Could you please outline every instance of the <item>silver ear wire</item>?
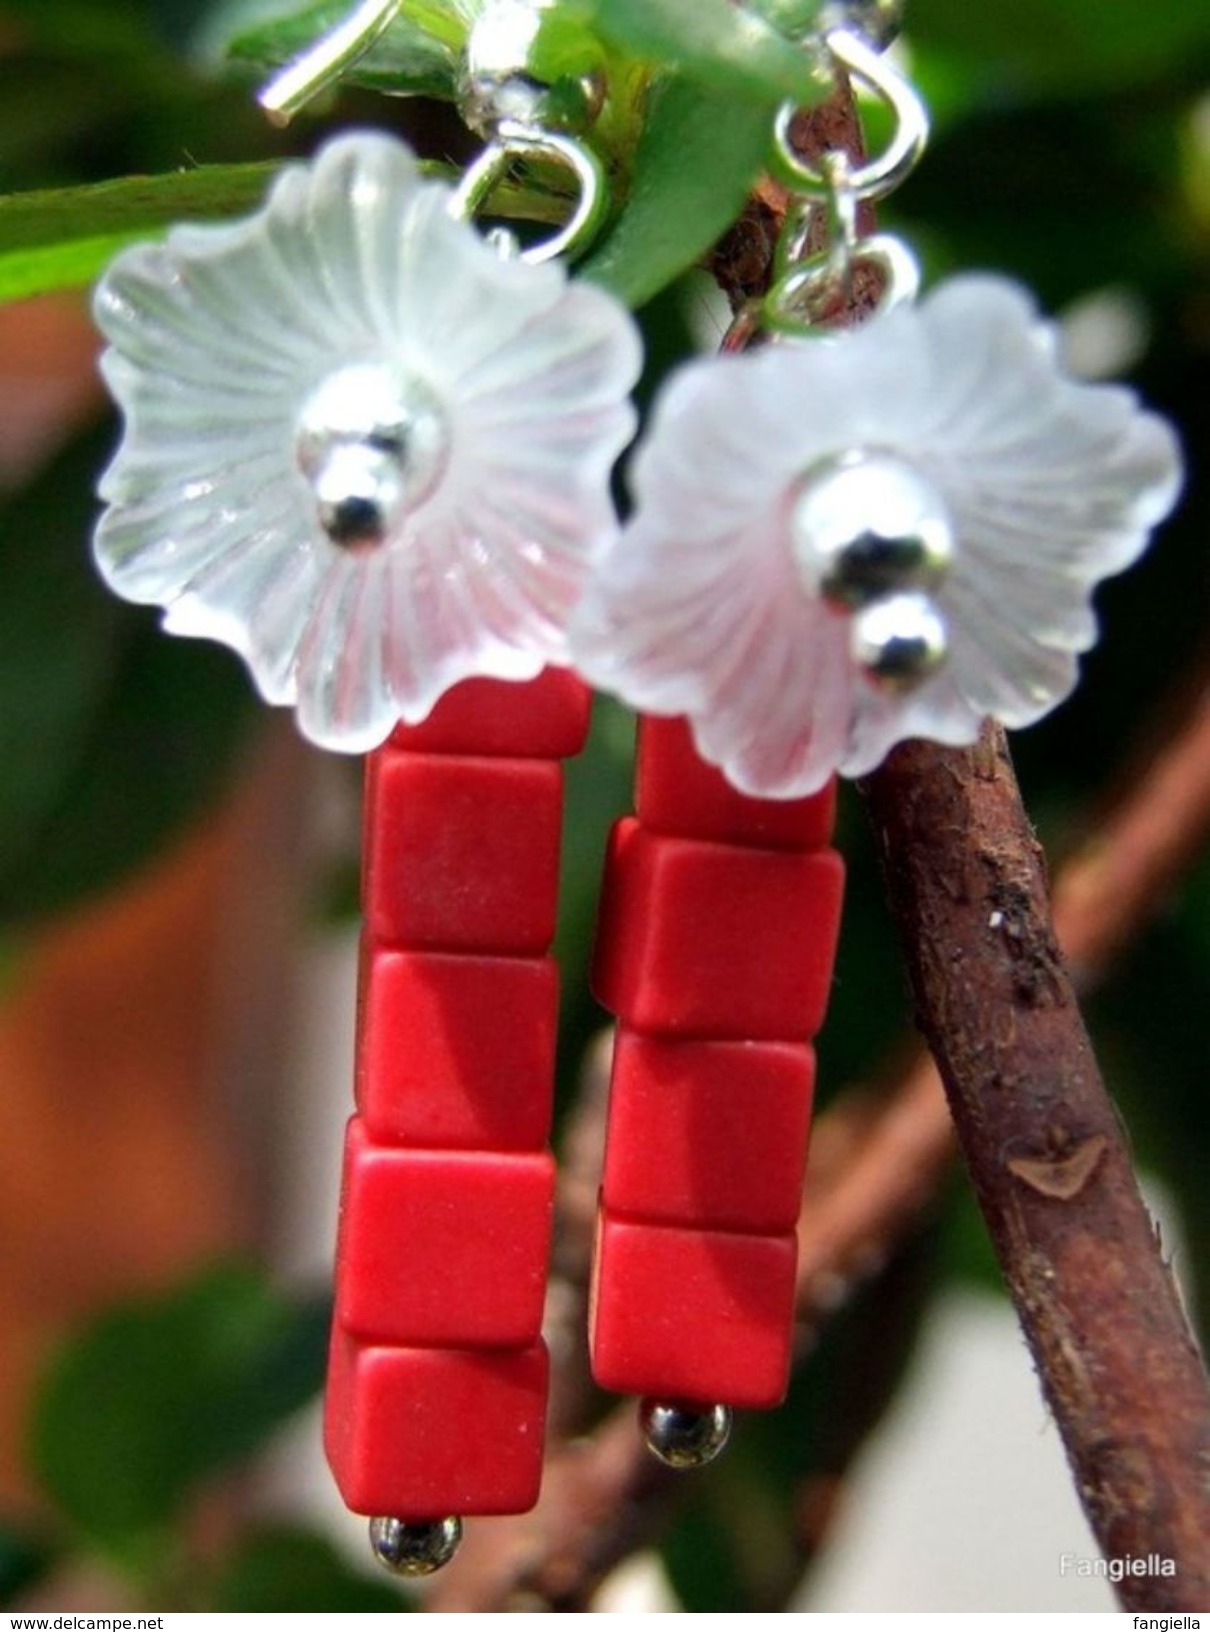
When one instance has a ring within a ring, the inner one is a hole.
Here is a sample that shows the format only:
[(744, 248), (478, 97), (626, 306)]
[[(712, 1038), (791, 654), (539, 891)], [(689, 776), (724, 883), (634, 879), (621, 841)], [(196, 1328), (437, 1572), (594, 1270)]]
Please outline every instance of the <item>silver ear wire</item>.
[(844, 30), (857, 35), (876, 51), (884, 50), (893, 42), (900, 32), (904, 7), (903, 0), (827, 0), (817, 25), (824, 34), (837, 30)]
[(301, 54), (283, 67), (259, 92), (257, 99), (272, 122), (284, 126), (312, 98), (336, 80), (367, 53), (387, 29), (401, 8), (402, 0), (363, 0), (348, 16), (314, 42)]
[(548, 238), (521, 251), (510, 243), (506, 252), (535, 265), (562, 256), (573, 257), (585, 251), (598, 234), (608, 209), (608, 194), (603, 167), (591, 149), (572, 138), (517, 122), (501, 121), (491, 141), (465, 173), (451, 200), (451, 211), (461, 219), (473, 220), (516, 160), (535, 157), (553, 161), (571, 173), (578, 189), (569, 219)]
[(568, 218), (550, 237), (523, 249), (496, 230), (486, 234), (509, 254), (536, 265), (560, 257), (571, 259), (585, 252), (598, 235), (609, 209), (609, 191), (604, 167), (593, 150), (579, 137), (593, 122), (604, 99), (605, 87), (599, 75), (566, 76), (550, 81), (537, 71), (534, 61), (543, 12), (548, 11), (552, 0), (486, 0), (469, 33), (460, 89), (460, 111), (466, 124), (484, 136), (487, 145), (466, 171), (451, 200), (451, 210), (460, 219), (475, 220), (515, 163), (538, 158), (569, 173), (575, 188)]
[(588, 128), (599, 112), (605, 95), (602, 75), (592, 72), (562, 74), (550, 79), (535, 71), (535, 49), (541, 30), (542, 14), (550, 9), (551, 0), (485, 0), (469, 32), (460, 82), (460, 111), (467, 126), (490, 141), (503, 123), (574, 135)]

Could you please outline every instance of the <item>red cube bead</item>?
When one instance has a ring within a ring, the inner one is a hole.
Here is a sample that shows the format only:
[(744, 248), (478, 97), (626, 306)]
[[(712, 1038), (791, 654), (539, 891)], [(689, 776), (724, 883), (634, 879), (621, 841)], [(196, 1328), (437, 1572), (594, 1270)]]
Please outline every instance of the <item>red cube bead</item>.
[(598, 1233), (590, 1335), (593, 1375), (602, 1387), (619, 1392), (757, 1408), (776, 1406), (784, 1396), (788, 1381), (795, 1292), (796, 1242), (794, 1235), (774, 1236), (698, 1231), (616, 1220), (604, 1213)]
[(344, 1503), (354, 1512), (418, 1521), (454, 1515), (528, 1512), (538, 1498), (542, 1468), (548, 1362), (544, 1345), (505, 1351), (386, 1347), (366, 1344), (337, 1329), (333, 1337), (325, 1403), (325, 1449)]
[(370, 1143), (360, 1117), (348, 1126), (338, 1248), (339, 1275), (336, 1293), (336, 1321), (343, 1329), (367, 1339), (410, 1345), (506, 1347), (532, 1343), (541, 1331), (553, 1201), (554, 1167), (550, 1154), (418, 1151)]
[(558, 1003), (558, 970), (553, 958), (493, 957), (398, 951), (369, 944), (364, 950), (357, 1069), (357, 1102), (371, 1139), (428, 1148), (541, 1150), (549, 1137)]
[(594, 969), (595, 993), (620, 1019), (639, 1030), (712, 1038), (807, 1040), (822, 1024), (831, 982), (843, 887), (843, 866), (835, 851), (795, 852), (755, 849), (652, 834), (631, 817), (615, 825), (608, 859)]
[(546, 760), (465, 758), (415, 754), (386, 748), (373, 755), (367, 788), (368, 811), (363, 894), (369, 934), (376, 940), (412, 948), (532, 954), (547, 950), (555, 928), (562, 798), (562, 767)]
[(793, 1230), (800, 1210), (814, 1072), (814, 1055), (810, 1045), (793, 1043), (672, 1041), (634, 1033), (622, 1027), (615, 1047), (603, 1189), (603, 1202), (610, 1215), (690, 1226), (764, 1233)]
[(515, 682), (478, 678), (467, 679), (452, 688), (438, 702), (428, 717), (417, 726), (398, 725), (390, 740), (394, 746), (412, 751), (473, 755), (498, 755), (555, 759), (577, 754), (584, 745), (590, 721), (591, 692), (572, 671), (550, 666), (535, 681)]
[(818, 795), (789, 801), (750, 798), (734, 788), (720, 770), (704, 761), (696, 750), (689, 724), (683, 719), (645, 717), (640, 721), (636, 773), (636, 808), (639, 819), (653, 831), (758, 847), (810, 850), (829, 844), (835, 820), (836, 786), (834, 778)]

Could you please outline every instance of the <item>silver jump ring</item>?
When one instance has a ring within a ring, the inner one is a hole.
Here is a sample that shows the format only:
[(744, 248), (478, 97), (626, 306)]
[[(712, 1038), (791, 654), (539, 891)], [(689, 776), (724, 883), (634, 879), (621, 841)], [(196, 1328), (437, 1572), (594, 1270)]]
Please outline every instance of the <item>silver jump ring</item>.
[[(833, 30), (826, 35), (825, 46), (832, 58), (855, 77), (864, 82), (886, 102), (895, 117), (894, 131), (886, 151), (853, 170), (850, 179), (854, 198), (861, 202), (883, 198), (896, 188), (917, 163), (927, 140), (928, 120), (926, 109), (910, 84), (858, 37), (845, 30)], [(775, 120), (773, 170), (778, 180), (795, 193), (823, 203), (832, 195), (828, 174), (796, 153), (790, 141), (790, 126), (797, 110), (791, 101), (782, 106)]]
[(823, 222), (822, 242), (826, 245), (836, 279), (845, 280), (852, 251), (858, 241), (857, 220), (857, 199), (851, 184), (851, 169), (848, 155), (839, 149), (821, 155), (820, 165), (830, 187), (826, 200), (791, 198), (774, 253), (773, 282), (779, 282), (807, 258), (814, 224), (822, 216)]
[(592, 150), (571, 138), (512, 121), (501, 121), (494, 138), (464, 174), (450, 201), (451, 213), (463, 220), (473, 220), (485, 207), (489, 198), (516, 159), (542, 157), (553, 160), (572, 172), (578, 189), (574, 207), (568, 221), (552, 236), (521, 251), (519, 259), (538, 265), (564, 255), (571, 258), (583, 253), (597, 237), (609, 207), (604, 167)]
[(829, 185), (829, 195), (825, 206), (827, 231), (827, 251), (834, 277), (847, 289), (851, 276), (852, 254), (858, 242), (857, 221), (857, 196), (852, 183), (852, 167), (848, 154), (841, 150), (834, 150), (821, 155), (821, 167)]
[(830, 332), (817, 326), (818, 319), (826, 314), (823, 302), (843, 292), (843, 284), (862, 265), (874, 267), (883, 274), (883, 286), (877, 309), (880, 313), (917, 296), (920, 278), (918, 263), (902, 241), (886, 233), (858, 240), (848, 251), (844, 279), (838, 279), (831, 250), (824, 250), (797, 265), (774, 284), (764, 299), (762, 314), (764, 327), (772, 333), (796, 338)]

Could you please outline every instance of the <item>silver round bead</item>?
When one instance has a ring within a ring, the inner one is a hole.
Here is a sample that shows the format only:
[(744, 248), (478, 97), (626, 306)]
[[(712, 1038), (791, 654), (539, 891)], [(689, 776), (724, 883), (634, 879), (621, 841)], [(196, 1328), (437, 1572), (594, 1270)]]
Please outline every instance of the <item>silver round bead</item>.
[(549, 130), (576, 133), (586, 130), (599, 112), (605, 90), (599, 74), (569, 75), (550, 81), (537, 74), (533, 61), (543, 11), (550, 9), (551, 0), (487, 0), (469, 32), (460, 88), (460, 111), (468, 126), (489, 140), (503, 121)]
[(931, 599), (921, 593), (894, 595), (859, 612), (853, 619), (850, 638), (852, 655), (867, 680), (879, 690), (900, 695), (914, 690), (938, 672), (948, 656), (948, 639), (944, 617)]
[(727, 1444), (732, 1427), (732, 1412), (724, 1404), (705, 1406), (645, 1399), (640, 1404), (639, 1420), (646, 1444), (655, 1457), (669, 1467), (681, 1471), (704, 1467), (718, 1456)]
[(420, 1577), (434, 1573), (448, 1563), (460, 1546), (463, 1525), (457, 1516), (432, 1521), (406, 1522), (392, 1517), (376, 1517), (369, 1521), (370, 1548), (378, 1562), (393, 1573), (407, 1577)]
[(841, 611), (856, 612), (899, 592), (936, 590), (945, 578), (954, 557), (954, 536), (946, 504), (935, 484), (899, 455), (876, 450), (852, 450), (809, 469), (798, 486), (789, 514), (790, 543), (798, 571), (807, 587)]
[(439, 403), (430, 389), (416, 378), (400, 378), (382, 364), (352, 364), (325, 377), (304, 401), (295, 428), (295, 453), (298, 466), (311, 490), (321, 527), (333, 543), (354, 551), (387, 543), (405, 519), (431, 492), (448, 460), (448, 430)]
[(858, 35), (872, 48), (879, 51), (886, 49), (899, 34), (902, 24), (904, 8), (903, 0), (829, 0), (823, 9), (818, 25), (822, 33), (842, 28)]

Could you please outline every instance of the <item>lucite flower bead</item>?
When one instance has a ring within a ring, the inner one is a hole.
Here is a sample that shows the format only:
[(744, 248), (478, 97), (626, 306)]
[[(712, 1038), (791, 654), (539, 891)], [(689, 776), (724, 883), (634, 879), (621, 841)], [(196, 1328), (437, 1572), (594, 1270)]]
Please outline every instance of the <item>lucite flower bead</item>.
[(566, 658), (566, 625), (595, 550), (615, 525), (608, 475), (634, 424), (627, 395), (640, 369), (640, 348), (630, 316), (605, 292), (568, 280), (564, 267), (505, 258), (450, 211), (450, 190), (424, 177), (408, 148), (384, 135), (361, 133), (335, 139), (309, 164), (286, 167), (259, 213), (236, 224), (175, 227), (162, 245), (134, 247), (117, 258), (98, 286), (94, 312), (110, 344), (101, 367), (126, 419), (124, 440), (99, 489), (108, 507), (96, 531), (95, 556), (107, 583), (124, 598), (164, 606), (167, 629), (222, 640), (243, 655), (268, 702), (296, 705), (302, 732), (322, 746), (360, 752), (380, 744), (398, 721), (419, 722), (448, 688), (471, 675), (523, 680)]
[(1056, 364), (1054, 334), (1018, 286), (991, 276), (949, 280), (917, 306), (898, 306), (854, 330), (689, 364), (667, 386), (634, 467), (635, 514), (594, 572), (573, 628), (573, 651), (586, 676), (649, 714), (689, 715), (699, 752), (748, 795), (793, 798), (819, 790), (833, 773), (864, 775), (902, 738), (924, 737), (955, 745), (972, 741), (987, 714), (1015, 728), (1038, 719), (1070, 693), (1077, 676), (1077, 656), (1096, 640), (1091, 592), (1099, 580), (1128, 566), (1176, 499), (1181, 463), (1173, 430), (1122, 388), (1075, 383)]

